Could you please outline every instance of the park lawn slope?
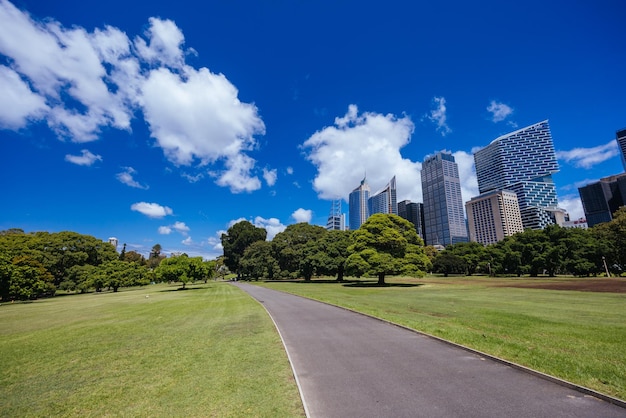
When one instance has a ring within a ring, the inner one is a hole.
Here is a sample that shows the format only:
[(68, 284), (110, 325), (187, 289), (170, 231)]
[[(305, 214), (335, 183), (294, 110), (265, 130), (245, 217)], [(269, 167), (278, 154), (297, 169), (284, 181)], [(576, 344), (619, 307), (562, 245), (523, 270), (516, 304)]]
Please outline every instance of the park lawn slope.
[(261, 305), (235, 287), (225, 283), (208, 283), (182, 291), (173, 286), (157, 285), (115, 293), (75, 295), (21, 304), (3, 304), (0, 308), (0, 386), (3, 398), (0, 404), (0, 416), (71, 416), (194, 417), (205, 416), (236, 417), (240, 416), (277, 417), (304, 416), (304, 411), (284, 348), (272, 322)]
[(617, 398), (626, 399), (626, 296), (622, 293), (587, 292), (507, 287), (521, 285), (541, 284), (542, 279), (436, 278), (417, 279), (389, 278), (389, 286), (379, 287), (375, 282), (363, 280), (341, 284), (330, 281), (294, 282), (269, 282), (261, 285), (344, 307), (390, 321), (477, 350), (586, 387)]

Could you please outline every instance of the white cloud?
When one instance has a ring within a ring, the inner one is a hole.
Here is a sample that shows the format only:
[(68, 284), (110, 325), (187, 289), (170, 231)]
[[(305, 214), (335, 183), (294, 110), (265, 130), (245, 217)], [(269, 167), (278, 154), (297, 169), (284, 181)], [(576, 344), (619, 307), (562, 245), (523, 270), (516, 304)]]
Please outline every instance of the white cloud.
[(74, 164), (85, 166), (89, 166), (93, 165), (97, 161), (102, 161), (102, 156), (94, 154), (84, 148), (81, 152), (81, 155), (72, 155), (68, 154), (65, 156), (65, 160)]
[(190, 236), (188, 237), (182, 241), (180, 242), (184, 245), (188, 246), (193, 244), (194, 243), (191, 237)]
[(576, 148), (569, 151), (557, 151), (556, 154), (557, 158), (571, 164), (575, 167), (589, 169), (596, 165), (615, 157), (619, 155), (619, 149), (616, 140), (612, 140), (606, 144), (590, 148)]
[(142, 189), (148, 189), (149, 186), (141, 184), (134, 179), (133, 176), (137, 172), (131, 167), (124, 167), (122, 172), (116, 174), (116, 178), (122, 183), (130, 187)]
[(270, 241), (274, 238), (275, 235), (285, 230), (286, 226), (281, 223), (277, 218), (271, 218), (267, 219), (257, 216), (254, 220), (253, 224), (257, 227), (264, 228), (267, 232), (267, 240)]
[(271, 169), (264, 168), (263, 171), (263, 177), (268, 185), (268, 186), (272, 187), (276, 183), (277, 177), (277, 169)]
[(177, 221), (170, 227), (185, 236), (187, 235), (190, 230), (190, 228), (183, 222)]
[(442, 136), (446, 136), (448, 134), (452, 131), (447, 123), (447, 109), (445, 105), (446, 101), (444, 97), (433, 97), (433, 105), (436, 107), (429, 112), (429, 113), (424, 116), (437, 125), (437, 131), (441, 133)]
[(399, 118), (391, 114), (386, 115), (370, 112), (366, 112), (359, 115), (357, 106), (351, 104), (345, 116), (336, 118), (334, 126), (326, 127), (314, 134), (303, 143), (302, 147), (307, 153), (306, 158), (316, 166), (317, 172), (313, 185), (320, 198), (329, 200), (341, 198), (347, 201), (349, 193), (358, 186), (365, 175), (373, 193), (385, 186), (394, 175), (397, 179), (398, 201), (409, 199), (416, 202), (422, 202), (420, 169), (422, 163), (416, 163), (402, 157), (400, 150), (408, 144), (415, 126), (408, 116)]
[(172, 228), (168, 226), (160, 226), (158, 229), (158, 233), (164, 235), (168, 235), (172, 232)]
[(461, 190), (463, 202), (467, 202), (472, 198), (479, 195), (477, 179), (475, 170), (473, 154), (462, 151), (457, 151), (452, 153), (458, 166), (459, 176), (461, 184)]
[(20, 78), (19, 74), (9, 68), (4, 66), (0, 66), (0, 99), (0, 109), (4, 109), (0, 112), (0, 128), (16, 130), (24, 127), (32, 120), (40, 120), (49, 109), (43, 97), (31, 91), (29, 86)]
[[(265, 127), (254, 104), (244, 103), (238, 99), (238, 91), (223, 74), (216, 74), (205, 68), (195, 69), (185, 63), (185, 54), (194, 50), (183, 50), (184, 35), (173, 21), (151, 18), (143, 37), (137, 37), (131, 42), (126, 34), (117, 28), (109, 26), (89, 32), (80, 26), (65, 27), (55, 19), (35, 20), (6, 0), (0, 0), (0, 54), (7, 57), (8, 66), (0, 66), (0, 89), (5, 94), (0, 100), (0, 126), (11, 129), (21, 129), (31, 121), (45, 120), (57, 136), (79, 142), (96, 141), (104, 127), (130, 131), (131, 119), (137, 115), (143, 115), (153, 137), (168, 159), (177, 166), (194, 164), (212, 165), (217, 184), (237, 192), (258, 190), (262, 183), (253, 173), (256, 161), (247, 154), (258, 146), (254, 136), (265, 133)], [(6, 100), (11, 100), (11, 106), (4, 105)]]
[(149, 40), (147, 43), (143, 38), (136, 37), (134, 44), (136, 49), (140, 57), (144, 60), (154, 65), (163, 65), (175, 68), (182, 68), (184, 60), (181, 48), (184, 41), (184, 36), (182, 32), (172, 20), (163, 20), (153, 17), (149, 19), (150, 27), (146, 30), (145, 35)]
[(495, 100), (492, 100), (486, 110), (492, 114), (492, 122), (496, 123), (504, 120), (514, 112), (513, 108), (503, 103), (496, 102)]
[(559, 197), (559, 206), (567, 211), (569, 215), (571, 220), (576, 220), (585, 217), (584, 211), (581, 200), (579, 195), (572, 194), (568, 195)]
[(174, 231), (179, 232), (182, 236), (187, 236), (190, 229), (184, 222), (177, 221), (174, 224), (166, 226), (159, 226), (158, 230), (160, 234), (168, 235), (172, 232)]
[(131, 210), (139, 212), (151, 218), (162, 218), (173, 213), (172, 209), (166, 206), (163, 206), (156, 203), (138, 202), (131, 205)]
[(312, 217), (312, 211), (301, 208), (300, 208), (295, 211), (291, 215), (294, 220), (298, 223), (303, 222), (309, 223), (311, 221)]
[(292, 167), (287, 167), (286, 170), (287, 174), (292, 175), (293, 175), (294, 171)]

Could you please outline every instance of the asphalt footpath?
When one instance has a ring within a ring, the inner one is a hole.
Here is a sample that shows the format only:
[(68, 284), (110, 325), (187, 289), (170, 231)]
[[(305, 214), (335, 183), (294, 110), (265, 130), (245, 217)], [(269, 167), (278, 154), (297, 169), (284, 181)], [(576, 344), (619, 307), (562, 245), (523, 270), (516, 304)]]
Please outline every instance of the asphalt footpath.
[(575, 418), (626, 417), (626, 408), (559, 384), (481, 355), (376, 319), (327, 304), (237, 281), (236, 285), (261, 303), (274, 321), (284, 343), (304, 404), (306, 415), (311, 418), (422, 417), (454, 417)]

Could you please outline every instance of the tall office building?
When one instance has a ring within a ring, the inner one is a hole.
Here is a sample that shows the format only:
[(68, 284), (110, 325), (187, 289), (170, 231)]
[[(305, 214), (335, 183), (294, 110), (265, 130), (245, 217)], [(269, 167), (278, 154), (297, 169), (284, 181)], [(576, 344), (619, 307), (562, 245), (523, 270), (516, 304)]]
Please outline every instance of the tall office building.
[(391, 214), (398, 214), (397, 205), (396, 179), (395, 175), (382, 190), (369, 198), (369, 212), (370, 216), (376, 213)]
[(398, 203), (398, 215), (403, 218), (414, 224), (417, 232), (421, 239), (425, 238), (424, 228), (423, 203), (416, 203), (409, 200), (405, 200)]
[(522, 217), (524, 228), (541, 229), (561, 218), (563, 211), (559, 209), (555, 185), (551, 176), (559, 170), (549, 126), (546, 120), (499, 137), (492, 141), (489, 145), (475, 153), (474, 157), (479, 189), (480, 194), (496, 190), (510, 190), (516, 193)]
[(503, 190), (501, 191), (497, 190), (485, 193), (473, 198), (466, 203), (466, 209), (468, 221), (470, 241), (477, 242), (487, 245), (493, 244), (509, 236), (524, 230), (516, 192)]
[(118, 239), (115, 237), (110, 237), (108, 240), (109, 243), (114, 246), (117, 251), (118, 243)]
[(458, 168), (454, 158), (449, 152), (439, 152), (434, 155), (426, 157), (422, 165), (421, 177), (424, 209), (424, 219), (425, 241), (427, 245), (446, 245), (468, 241), (467, 229), (465, 221)]
[(600, 223), (611, 221), (616, 210), (621, 206), (626, 205), (626, 173), (607, 177), (578, 189), (588, 226), (591, 227)]
[(369, 216), (369, 206), (370, 188), (366, 181), (365, 177), (361, 182), (359, 186), (352, 191), (349, 196), (349, 226), (350, 230), (357, 230), (366, 221)]
[(616, 133), (616, 139), (619, 146), (621, 152), (621, 156), (624, 169), (626, 172), (626, 128), (619, 130)]
[(342, 211), (341, 206), (341, 200), (337, 199), (332, 201), (330, 213), (327, 221), (326, 230), (346, 230), (345, 219), (345, 215)]

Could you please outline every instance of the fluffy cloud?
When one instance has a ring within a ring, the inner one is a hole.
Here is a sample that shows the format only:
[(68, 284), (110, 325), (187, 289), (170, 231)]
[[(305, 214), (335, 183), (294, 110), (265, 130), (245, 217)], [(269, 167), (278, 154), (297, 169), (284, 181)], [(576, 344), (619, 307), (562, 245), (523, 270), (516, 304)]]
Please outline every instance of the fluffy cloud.
[(166, 206), (163, 206), (156, 203), (138, 202), (131, 205), (131, 210), (139, 212), (151, 218), (162, 218), (173, 213), (172, 209)]
[(37, 94), (31, 91), (29, 86), (21, 79), (19, 74), (9, 68), (4, 66), (0, 66), (0, 91), (3, 91), (0, 95), (0, 128), (13, 129), (20, 129), (27, 125), (28, 121), (41, 119), (49, 110), (44, 98)]
[(492, 114), (492, 118), (491, 120), (495, 123), (503, 121), (513, 113), (513, 108), (503, 103), (496, 102), (495, 100), (492, 100), (486, 110)]
[(575, 166), (575, 167), (589, 169), (596, 165), (619, 155), (619, 149), (616, 140), (612, 140), (606, 144), (590, 148), (576, 148), (569, 151), (556, 151), (557, 158)]
[(89, 166), (93, 165), (97, 161), (102, 161), (102, 156), (94, 154), (84, 148), (81, 152), (81, 155), (71, 155), (69, 154), (65, 156), (65, 160), (74, 164), (85, 166)]
[(442, 136), (446, 136), (448, 134), (452, 131), (447, 123), (447, 114), (446, 101), (444, 97), (434, 97), (433, 100), (434, 109), (424, 116), (437, 125), (437, 131), (441, 133)]
[(276, 183), (277, 177), (277, 170), (275, 169), (269, 170), (271, 169), (264, 168), (263, 171), (263, 177), (268, 185), (268, 186), (272, 186)]
[(569, 215), (571, 220), (577, 220), (585, 217), (583, 207), (579, 195), (571, 194), (572, 195), (559, 196), (558, 202), (560, 207), (566, 210)]
[(157, 229), (160, 234), (167, 235), (174, 231), (178, 232), (184, 236), (187, 236), (190, 229), (184, 222), (180, 222), (178, 221), (173, 224), (168, 226), (162, 226)]
[(238, 100), (238, 91), (223, 74), (216, 74), (205, 68), (197, 69), (185, 64), (185, 54), (192, 49), (184, 50), (184, 35), (173, 21), (151, 18), (144, 34), (131, 41), (125, 33), (111, 26), (89, 32), (78, 26), (67, 28), (51, 18), (38, 22), (6, 0), (0, 0), (0, 53), (7, 58), (8, 66), (0, 66), (0, 127), (11, 129), (23, 128), (33, 121), (46, 120), (50, 128), (61, 138), (68, 138), (77, 143), (97, 140), (104, 127), (131, 131), (131, 118), (142, 114), (157, 144), (172, 163), (178, 166), (195, 164), (209, 165), (218, 185), (231, 188), (233, 192), (252, 191), (261, 187), (261, 182), (254, 174), (256, 161), (247, 154), (258, 146), (254, 136), (265, 133), (265, 127), (255, 106)]
[(365, 175), (373, 193), (385, 186), (394, 175), (397, 177), (398, 201), (408, 199), (418, 202), (422, 201), (420, 169), (422, 165), (401, 157), (400, 149), (408, 144), (415, 126), (408, 116), (400, 118), (394, 116), (367, 112), (360, 114), (356, 105), (350, 105), (346, 115), (336, 118), (334, 126), (326, 127), (315, 133), (303, 143), (302, 147), (307, 153), (306, 158), (316, 166), (317, 172), (313, 185), (320, 198), (329, 200), (341, 198), (347, 201), (349, 193), (358, 185)]
[(146, 185), (143, 185), (136, 181), (132, 176), (137, 172), (131, 167), (124, 167), (123, 171), (117, 174), (116, 173), (116, 178), (122, 183), (130, 187), (142, 189), (146, 189), (150, 188)]
[(312, 217), (312, 211), (301, 208), (300, 208), (295, 211), (291, 215), (294, 220), (298, 223), (303, 222), (309, 223), (311, 221)]

